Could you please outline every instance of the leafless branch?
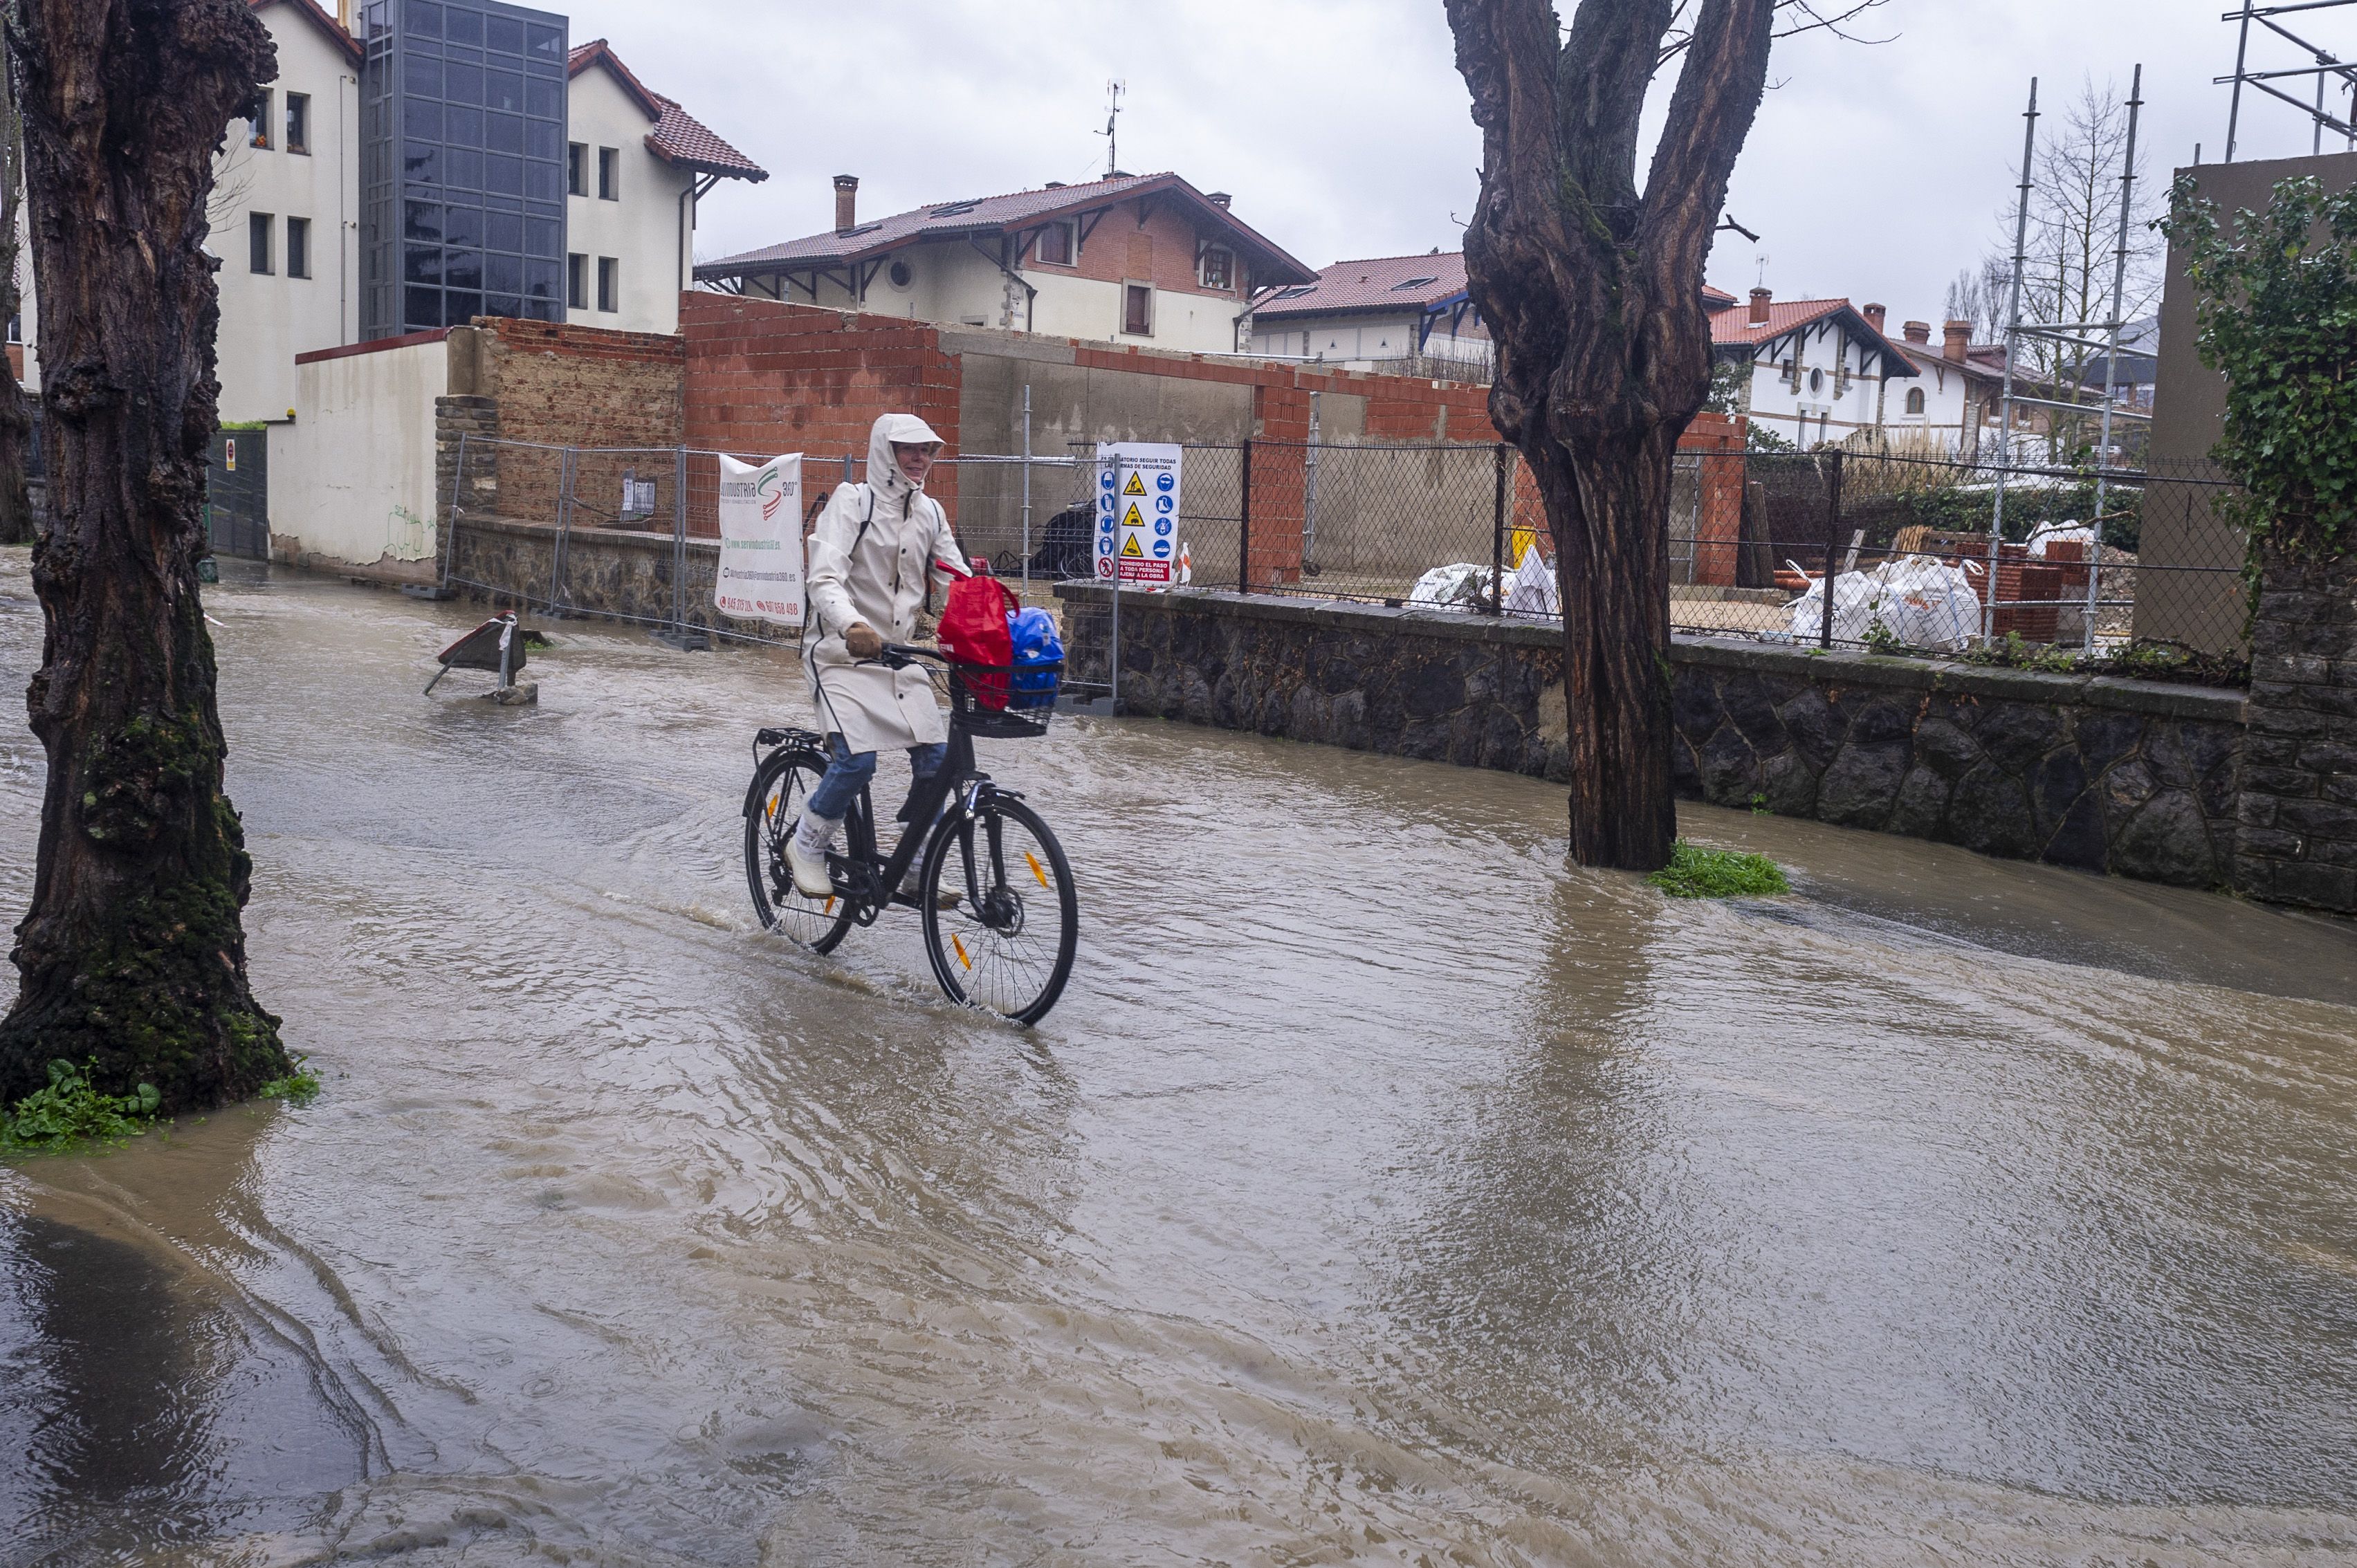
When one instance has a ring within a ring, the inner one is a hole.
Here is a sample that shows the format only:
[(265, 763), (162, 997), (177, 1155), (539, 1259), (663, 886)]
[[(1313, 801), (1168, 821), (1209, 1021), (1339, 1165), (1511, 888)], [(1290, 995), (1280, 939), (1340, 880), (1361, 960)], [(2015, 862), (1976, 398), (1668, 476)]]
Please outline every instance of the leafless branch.
[[(1895, 41), (1896, 33), (1888, 38), (1865, 38), (1848, 30), (1848, 25), (1867, 13), (1889, 4), (1890, 0), (1777, 0), (1779, 25), (1775, 37), (1781, 39), (1819, 30), (1828, 31), (1848, 41), (1876, 46)], [(1693, 30), (1687, 19), (1696, 0), (1680, 0), (1670, 32), (1663, 39), (1657, 62), (1657, 70), (1690, 48)]]

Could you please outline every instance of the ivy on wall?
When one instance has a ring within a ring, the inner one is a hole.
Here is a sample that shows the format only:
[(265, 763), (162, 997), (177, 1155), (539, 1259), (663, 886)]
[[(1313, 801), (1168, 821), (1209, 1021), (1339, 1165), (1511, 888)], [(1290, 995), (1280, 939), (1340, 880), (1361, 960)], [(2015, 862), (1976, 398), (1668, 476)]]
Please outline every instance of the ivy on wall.
[(2197, 342), (2203, 363), (2222, 372), (2228, 383), (2224, 434), (2212, 456), (2244, 489), (2226, 507), (2253, 540), (2294, 555), (2335, 555), (2357, 544), (2357, 188), (2329, 197), (2315, 177), (2290, 178), (2277, 185), (2266, 213), (2239, 212), (2229, 233), (2214, 203), (2199, 196), (2193, 176), (2184, 175), (2172, 190), (2169, 214), (2158, 225), (2182, 256), (2197, 297)]

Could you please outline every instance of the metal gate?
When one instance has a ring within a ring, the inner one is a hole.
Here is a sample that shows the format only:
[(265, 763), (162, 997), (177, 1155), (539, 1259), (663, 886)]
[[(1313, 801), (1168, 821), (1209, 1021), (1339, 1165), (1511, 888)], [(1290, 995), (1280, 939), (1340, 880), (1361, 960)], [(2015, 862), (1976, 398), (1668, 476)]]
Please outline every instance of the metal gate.
[(270, 538), (267, 512), (268, 433), (266, 429), (218, 430), (211, 439), (206, 509), (209, 541), (215, 553), (267, 560)]

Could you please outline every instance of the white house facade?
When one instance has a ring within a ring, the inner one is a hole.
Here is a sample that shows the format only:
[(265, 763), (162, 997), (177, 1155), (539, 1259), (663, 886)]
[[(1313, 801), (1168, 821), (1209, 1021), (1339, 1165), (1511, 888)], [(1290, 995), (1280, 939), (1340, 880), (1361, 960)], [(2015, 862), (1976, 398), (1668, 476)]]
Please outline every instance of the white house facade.
[(1252, 349), (1274, 357), (1324, 360), (1355, 368), (1406, 360), (1435, 361), (1437, 370), (1457, 366), (1487, 376), (1495, 348), (1468, 293), (1463, 255), (1436, 252), (1422, 254), (1337, 262), (1309, 282), (1265, 290), (1255, 302), (1250, 322)]
[(1882, 307), (1869, 305), (1862, 313), (1845, 299), (1776, 302), (1766, 288), (1755, 288), (1747, 306), (1721, 294), (1712, 299), (1711, 330), (1715, 358), (1749, 366), (1739, 394), (1740, 409), (1757, 427), (1803, 447), (1845, 440), (1853, 434), (1886, 425), (1891, 381), (1915, 379), (1918, 372), (1907, 356), (1882, 334)]
[[(230, 128), (218, 161), (208, 249), (220, 259), (219, 375), (223, 422), (285, 421), (299, 403), (296, 356), (499, 314), (619, 329), (673, 333), (691, 266), (695, 203), (720, 178), (763, 179), (766, 174), (668, 99), (641, 85), (603, 40), (564, 50), (565, 17), (479, 0), (442, 0), (393, 16), (381, 0), (360, 8), (354, 29), (312, 0), (249, 0), (276, 45), (280, 74)], [(38, 387), (37, 305), (28, 286), (23, 312), (27, 385)], [(397, 32), (430, 16), (435, 37)], [(510, 25), (518, 48), (502, 52)]]
[(697, 283), (726, 292), (901, 317), (931, 323), (1034, 332), (1189, 352), (1236, 353), (1254, 289), (1312, 281), (1309, 270), (1233, 216), (1223, 193), (1203, 193), (1173, 173), (1046, 187), (1005, 196), (944, 202), (864, 223), (857, 217), (856, 176), (834, 179), (836, 223), (829, 231), (704, 263), (694, 269)]

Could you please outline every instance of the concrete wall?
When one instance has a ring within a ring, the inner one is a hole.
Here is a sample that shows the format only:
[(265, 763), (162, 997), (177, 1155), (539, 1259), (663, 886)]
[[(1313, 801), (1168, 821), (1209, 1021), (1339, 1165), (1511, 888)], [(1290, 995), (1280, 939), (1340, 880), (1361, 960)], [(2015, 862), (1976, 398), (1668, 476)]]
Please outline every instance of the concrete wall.
[[(1960, 844), (1978, 851), (2191, 886), (2219, 886), (2230, 878), (2245, 702), (2240, 693), (1680, 638), (1673, 645), (1676, 786), (1684, 797)], [(1125, 712), (1561, 779), (1568, 769), (1559, 628), (1468, 616), (1221, 594), (1129, 595), (1123, 596), (1121, 696)], [(1103, 589), (1064, 586), (1068, 665), (1075, 680), (1103, 680), (1109, 623)]]
[[(2159, 320), (2159, 343), (2151, 437), (2151, 465), (2156, 473), (2205, 461), (2222, 435), (2227, 390), (2222, 377), (2201, 364), (2195, 338), (2198, 296), (2185, 276), (2183, 259), (2172, 247)], [(2147, 494), (2139, 557), (2144, 565), (2240, 570), (2246, 553), (2244, 538), (2217, 517), (2203, 492), (2162, 482), (2154, 483)], [(2134, 630), (2139, 638), (2169, 639), (2221, 652), (2240, 648), (2247, 607), (2240, 585), (2230, 578), (2218, 578), (2206, 594), (2190, 590), (2155, 597), (2149, 607), (2139, 601)], [(2242, 209), (2263, 211), (2276, 184), (2288, 177), (2313, 177), (2336, 192), (2357, 181), (2357, 155), (2200, 166), (2178, 173), (2193, 175), (2201, 196), (2219, 204), (2224, 219)]]
[[(695, 177), (657, 158), (644, 141), (654, 124), (601, 64), (583, 70), (568, 84), (568, 140), (586, 147), (585, 180), (587, 195), (567, 196), (566, 249), (587, 258), (586, 308), (568, 309), (567, 321), (573, 326), (666, 335), (677, 331), (680, 293), (686, 282), (692, 232), (683, 232), (681, 198)], [(601, 256), (619, 262), (619, 310), (608, 313), (597, 308), (597, 263)], [(611, 201), (598, 197), (597, 153), (602, 146), (619, 153), (619, 197)]]
[(448, 351), (441, 332), (302, 355), (296, 362), (297, 418), (271, 433), (270, 516), (274, 558), (328, 570), (361, 568), (389, 579), (423, 581), (432, 577), (436, 549), (436, 403), (447, 392)]

